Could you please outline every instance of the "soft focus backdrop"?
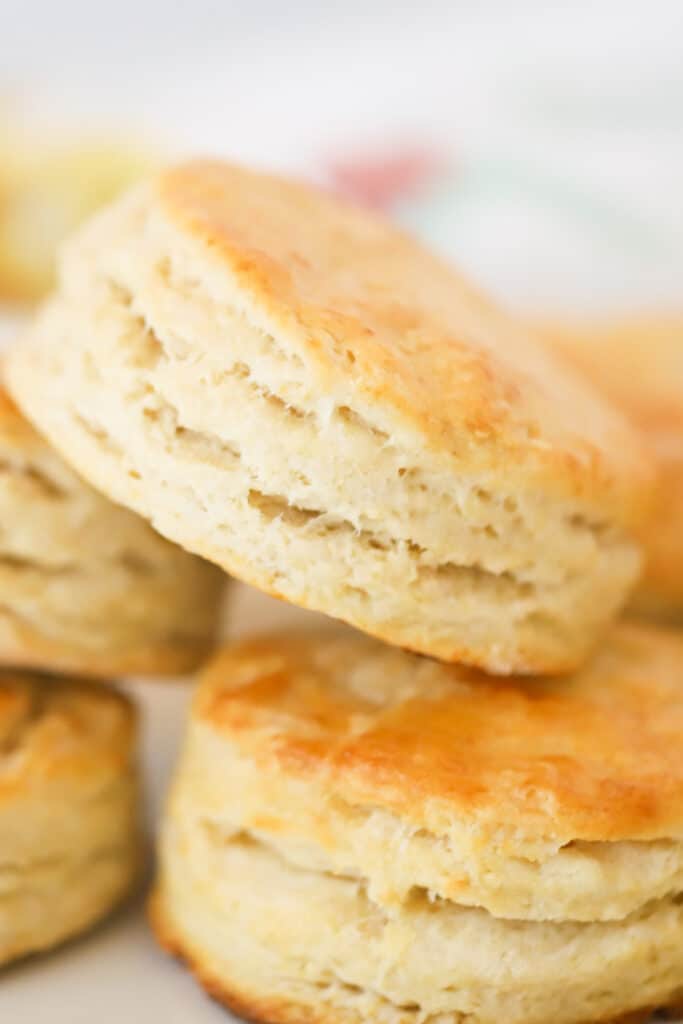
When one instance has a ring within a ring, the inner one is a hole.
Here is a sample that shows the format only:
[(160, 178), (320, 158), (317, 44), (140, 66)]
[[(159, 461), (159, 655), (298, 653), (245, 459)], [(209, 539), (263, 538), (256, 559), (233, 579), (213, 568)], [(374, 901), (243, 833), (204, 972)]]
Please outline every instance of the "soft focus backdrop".
[(519, 0), (318, 3), (257, 0), (247, 3), (194, 1), (188, 4), (120, 0), (109, 5), (70, 1), (0, 0), (0, 108), (29, 124), (131, 140), (170, 156), (199, 150), (293, 170), (330, 182), (396, 212), (509, 300), (526, 305), (593, 308), (677, 303), (683, 264), (683, 5), (679, 0), (563, 2)]

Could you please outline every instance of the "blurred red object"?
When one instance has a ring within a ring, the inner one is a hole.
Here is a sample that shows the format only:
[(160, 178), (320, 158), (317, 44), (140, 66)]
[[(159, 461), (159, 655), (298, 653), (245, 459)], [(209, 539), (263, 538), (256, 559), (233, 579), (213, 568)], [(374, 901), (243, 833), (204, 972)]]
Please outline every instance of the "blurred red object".
[(400, 200), (413, 197), (423, 191), (435, 179), (446, 170), (447, 162), (444, 155), (432, 150), (417, 148), (403, 148), (380, 153), (360, 155), (347, 159), (330, 161), (328, 165), (328, 177), (334, 191), (375, 209), (388, 210)]

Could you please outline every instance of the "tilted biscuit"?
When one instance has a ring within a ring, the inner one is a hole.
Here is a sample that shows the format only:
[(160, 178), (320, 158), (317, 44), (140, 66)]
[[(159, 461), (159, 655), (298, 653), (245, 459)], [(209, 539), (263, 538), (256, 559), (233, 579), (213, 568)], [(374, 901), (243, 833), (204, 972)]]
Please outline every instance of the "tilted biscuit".
[(654, 628), (623, 625), (615, 628), (590, 666), (567, 678), (500, 679), (404, 653), (347, 630), (260, 638), (227, 649), (207, 667), (194, 702), (186, 742), (162, 831), (160, 872), (151, 914), (161, 941), (188, 959), (208, 989), (250, 1016), (279, 1024), (297, 1021), (468, 1024), (585, 1024), (678, 1001), (683, 985), (683, 638)]
[(77, 476), (23, 418), (9, 398), (0, 391), (0, 663), (93, 674), (173, 674), (193, 669), (212, 648), (225, 574), (158, 536), (145, 520), (108, 501)]
[(641, 614), (679, 624), (683, 623), (683, 315), (654, 314), (580, 323), (546, 323), (541, 326), (542, 335), (568, 356), (586, 376), (627, 413), (648, 444), (660, 474), (659, 492), (654, 511), (641, 535), (646, 557), (645, 572), (632, 601), (632, 609)]
[(648, 504), (649, 467), (625, 421), (567, 369), (433, 255), (380, 219), (302, 185), (217, 163), (200, 161), (163, 173), (98, 216), (66, 247), (58, 291), (10, 362), (11, 387), (22, 408), (79, 471), (109, 496), (149, 518), (160, 532), (262, 589), (339, 618), (394, 644), (501, 672), (568, 669), (579, 663), (626, 598), (639, 570), (640, 554), (632, 535)]
[(5, 670), (0, 672), (0, 964), (51, 947), (85, 930), (111, 910), (131, 888), (140, 862), (138, 815), (138, 783), (135, 762), (135, 719), (131, 703), (112, 688), (92, 681), (79, 683)]

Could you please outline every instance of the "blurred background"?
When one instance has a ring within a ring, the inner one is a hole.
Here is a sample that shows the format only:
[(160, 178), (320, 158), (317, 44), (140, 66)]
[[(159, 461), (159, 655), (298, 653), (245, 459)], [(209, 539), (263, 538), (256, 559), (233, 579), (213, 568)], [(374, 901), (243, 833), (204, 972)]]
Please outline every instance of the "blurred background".
[(679, 307), (683, 266), (683, 4), (679, 0), (564, 2), (516, 0), (315, 3), (310, 0), (170, 3), (159, 0), (120, 0), (106, 5), (73, 0), (0, 0), (0, 294), (7, 314), (46, 289), (54, 241), (88, 210), (149, 167), (187, 153), (218, 154), (310, 177), (386, 211), (429, 239), (512, 306), (540, 314)]

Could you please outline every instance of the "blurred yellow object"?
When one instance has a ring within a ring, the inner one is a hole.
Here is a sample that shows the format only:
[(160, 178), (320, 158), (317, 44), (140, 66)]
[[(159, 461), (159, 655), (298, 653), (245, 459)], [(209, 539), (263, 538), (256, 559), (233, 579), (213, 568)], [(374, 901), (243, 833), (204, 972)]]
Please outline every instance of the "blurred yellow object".
[(70, 145), (28, 144), (22, 140), (2, 138), (0, 142), (0, 302), (29, 303), (41, 297), (52, 285), (56, 247), (62, 239), (92, 212), (154, 166), (151, 158), (122, 144), (100, 143), (81, 143)]
[(631, 418), (645, 436), (660, 470), (660, 495), (653, 518), (641, 538), (647, 553), (646, 571), (631, 606), (636, 612), (683, 625), (683, 313), (676, 314), (640, 314), (627, 318), (599, 320), (595, 322), (536, 322), (544, 338), (561, 351)]

